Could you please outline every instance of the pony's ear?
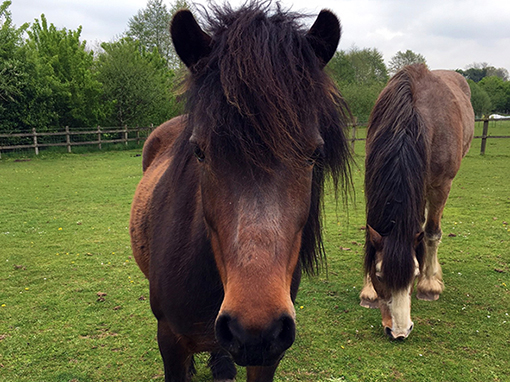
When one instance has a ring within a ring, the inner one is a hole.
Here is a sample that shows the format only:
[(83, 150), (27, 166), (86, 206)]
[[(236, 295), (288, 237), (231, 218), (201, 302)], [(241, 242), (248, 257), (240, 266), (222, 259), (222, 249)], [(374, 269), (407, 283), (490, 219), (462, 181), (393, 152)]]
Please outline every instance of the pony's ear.
[(180, 10), (174, 16), (170, 28), (172, 40), (177, 54), (188, 68), (192, 69), (195, 64), (202, 58), (208, 56), (211, 50), (211, 37), (202, 30), (189, 10)]
[(383, 237), (374, 229), (369, 225), (367, 225), (368, 235), (370, 242), (374, 247), (377, 251), (381, 251), (383, 247)]
[(307, 38), (316, 54), (324, 67), (330, 61), (336, 51), (341, 35), (341, 26), (337, 17), (329, 10), (322, 10), (319, 14), (315, 22), (307, 33)]

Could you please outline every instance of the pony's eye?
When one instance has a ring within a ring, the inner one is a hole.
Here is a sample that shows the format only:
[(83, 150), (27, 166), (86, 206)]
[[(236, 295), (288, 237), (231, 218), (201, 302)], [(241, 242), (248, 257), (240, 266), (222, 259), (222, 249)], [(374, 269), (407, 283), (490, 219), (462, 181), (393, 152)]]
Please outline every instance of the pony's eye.
[(203, 162), (205, 159), (205, 155), (203, 151), (202, 151), (198, 145), (195, 145), (193, 151), (193, 152), (195, 156), (199, 162)]
[(323, 151), (323, 147), (321, 146), (314, 151), (314, 152), (306, 161), (306, 162), (308, 166), (312, 166), (316, 164), (316, 163), (322, 155)]
[(381, 272), (376, 272), (376, 277), (379, 282), (382, 282), (383, 279), (382, 274)]

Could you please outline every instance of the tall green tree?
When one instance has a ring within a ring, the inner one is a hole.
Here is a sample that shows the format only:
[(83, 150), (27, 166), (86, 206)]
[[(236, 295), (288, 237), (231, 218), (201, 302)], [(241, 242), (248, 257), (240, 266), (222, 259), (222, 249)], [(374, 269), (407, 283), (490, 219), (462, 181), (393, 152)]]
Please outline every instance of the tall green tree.
[(388, 79), (388, 74), (386, 66), (384, 63), (383, 56), (381, 52), (374, 48), (365, 48), (361, 49), (354, 47), (347, 52), (347, 59), (349, 60), (354, 71), (354, 77), (352, 82), (360, 84), (386, 83)]
[(351, 82), (355, 82), (355, 70), (349, 56), (346, 51), (343, 50), (335, 52), (333, 57), (327, 65), (327, 69), (337, 82), (345, 82), (343, 83)]
[(467, 80), (471, 90), (471, 103), (473, 107), (475, 115), (478, 117), (481, 117), (490, 113), (492, 109), (492, 105), (491, 100), (489, 96), (485, 90), (475, 82), (469, 79)]
[(175, 68), (179, 67), (180, 63), (172, 44), (169, 30), (170, 24), (173, 14), (179, 10), (190, 8), (185, 0), (176, 0), (169, 10), (162, 0), (148, 0), (146, 8), (139, 10), (138, 13), (129, 19), (126, 35), (131, 38), (140, 42), (140, 49), (144, 49), (149, 52), (156, 48), (167, 61), (169, 67)]
[(478, 84), (488, 95), (490, 98), (493, 112), (506, 113), (510, 112), (510, 88), (504, 80), (499, 77), (493, 76), (488, 77), (484, 77)]
[(26, 22), (20, 28), (16, 28), (12, 21), (12, 16), (9, 10), (12, 1), (4, 1), (0, 6), (0, 130), (6, 132), (19, 130), (22, 126), (26, 117), (26, 109), (24, 106), (24, 97), (28, 90), (30, 79), (30, 65), (27, 61), (23, 51), (23, 35), (29, 26)]
[(418, 53), (416, 53), (411, 50), (407, 50), (404, 52), (400, 51), (395, 54), (392, 58), (389, 63), (389, 72), (393, 75), (405, 66), (420, 63), (426, 64), (426, 60), (424, 56)]
[(66, 126), (75, 127), (83, 127), (96, 125), (103, 113), (103, 108), (100, 102), (101, 86), (92, 70), (94, 61), (93, 52), (85, 50), (85, 41), (80, 41), (81, 27), (76, 30), (57, 29), (53, 24), (49, 24), (43, 13), (40, 21), (36, 19), (28, 32), (28, 39), (26, 44), (27, 56), (35, 64), (35, 77), (32, 79), (37, 92), (33, 95), (32, 106), (42, 114), (30, 122), (33, 126), (41, 128), (46, 126), (62, 127)]
[(102, 125), (118, 126), (129, 125), (147, 126), (152, 123), (157, 125), (178, 114), (180, 110), (172, 92), (174, 73), (166, 66), (166, 60), (160, 55), (158, 50), (147, 51), (140, 46), (140, 42), (127, 37), (115, 42), (102, 44), (103, 51), (99, 56), (97, 62), (98, 77), (104, 88), (103, 102), (108, 108), (108, 113)]
[(334, 79), (347, 102), (353, 115), (357, 117), (359, 122), (366, 122), (378, 96), (388, 80), (388, 74), (382, 55), (377, 49), (359, 48), (353, 47), (348, 52), (342, 51), (336, 53), (328, 65), (328, 69)]
[(483, 78), (493, 76), (498, 77), (505, 81), (509, 81), (509, 73), (507, 69), (503, 68), (496, 68), (492, 66), (485, 62), (480, 63), (474, 63), (467, 66), (465, 70), (457, 69), (456, 71), (461, 74), (467, 79), (473, 80), (475, 82), (480, 82)]

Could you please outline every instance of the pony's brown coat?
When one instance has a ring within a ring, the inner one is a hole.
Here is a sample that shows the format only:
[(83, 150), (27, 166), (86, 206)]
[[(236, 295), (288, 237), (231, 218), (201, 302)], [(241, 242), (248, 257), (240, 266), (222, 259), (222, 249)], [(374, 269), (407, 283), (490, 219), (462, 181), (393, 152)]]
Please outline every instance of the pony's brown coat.
[(332, 173), (335, 188), (349, 173), (348, 161), (350, 157), (344, 131), (349, 115), (344, 101), (322, 68), (335, 52), (340, 35), (339, 20), (330, 12), (322, 11), (308, 32), (299, 23), (300, 16), (265, 3), (250, 2), (238, 10), (214, 7), (208, 20), (207, 34), (202, 31), (189, 11), (180, 11), (174, 18), (171, 29), (176, 51), (190, 70), (186, 88), (187, 116), (172, 120), (155, 130), (144, 147), (143, 160), (144, 174), (135, 194), (130, 222), (133, 251), (137, 261), (150, 283), (151, 307), (158, 321), (158, 341), (164, 362), (166, 380), (183, 381), (188, 380), (193, 352), (211, 351), (214, 379), (232, 380), (236, 373), (229, 352), (240, 365), (248, 365), (248, 381), (270, 381), (284, 352), (294, 342), (295, 330), (293, 299), (296, 295), (302, 269), (311, 273), (316, 270), (323, 254), (320, 209), (325, 177)]

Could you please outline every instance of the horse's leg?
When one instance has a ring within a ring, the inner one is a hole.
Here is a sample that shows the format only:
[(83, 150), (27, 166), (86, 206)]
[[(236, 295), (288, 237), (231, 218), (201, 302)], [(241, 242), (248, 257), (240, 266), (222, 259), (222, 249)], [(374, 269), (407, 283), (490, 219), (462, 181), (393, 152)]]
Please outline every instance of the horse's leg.
[(364, 285), (362, 290), (360, 293), (360, 304), (362, 307), (378, 309), (379, 307), (378, 295), (373, 286), (370, 276), (366, 273), (364, 280)]
[(157, 335), (159, 348), (163, 359), (165, 376), (165, 382), (186, 382), (190, 381), (192, 372), (192, 364), (193, 356), (183, 345), (179, 339), (173, 332), (164, 320), (158, 320), (158, 330)]
[(279, 362), (273, 366), (249, 366), (246, 368), (247, 372), (247, 382), (273, 382), (274, 375), (278, 366)]
[(441, 224), (442, 213), (444, 208), (451, 188), (452, 180), (448, 180), (443, 186), (437, 188), (433, 188), (428, 192), (427, 201), (427, 205), (424, 242), (425, 246), (425, 250), (421, 274), (418, 279), (417, 288), (417, 298), (421, 300), (433, 301), (438, 299), (444, 288), (441, 266), (438, 260), (437, 254), (442, 235)]
[(209, 362), (209, 366), (213, 374), (214, 382), (231, 382), (235, 381), (235, 377), (237, 372), (235, 365), (230, 355), (226, 352), (222, 350), (211, 352), (211, 356)]

